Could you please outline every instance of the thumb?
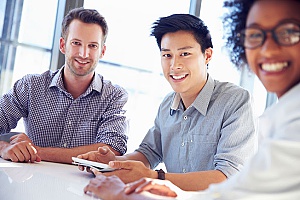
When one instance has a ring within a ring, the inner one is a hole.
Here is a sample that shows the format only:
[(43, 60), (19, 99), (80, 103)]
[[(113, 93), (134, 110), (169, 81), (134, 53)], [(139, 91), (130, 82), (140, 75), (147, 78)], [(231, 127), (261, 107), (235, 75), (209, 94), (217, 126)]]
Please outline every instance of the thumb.
[(112, 168), (119, 169), (132, 169), (134, 166), (134, 162), (130, 161), (111, 161), (107, 164)]
[(98, 152), (103, 155), (105, 155), (109, 152), (109, 148), (105, 146), (104, 147), (100, 147), (98, 148)]

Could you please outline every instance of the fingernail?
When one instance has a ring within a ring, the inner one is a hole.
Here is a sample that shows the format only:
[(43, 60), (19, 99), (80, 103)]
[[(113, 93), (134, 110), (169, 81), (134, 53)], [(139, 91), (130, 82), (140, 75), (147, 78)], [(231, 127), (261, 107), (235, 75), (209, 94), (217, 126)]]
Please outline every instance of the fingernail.
[(109, 164), (109, 166), (113, 167), (114, 166), (114, 162), (112, 161), (110, 161)]

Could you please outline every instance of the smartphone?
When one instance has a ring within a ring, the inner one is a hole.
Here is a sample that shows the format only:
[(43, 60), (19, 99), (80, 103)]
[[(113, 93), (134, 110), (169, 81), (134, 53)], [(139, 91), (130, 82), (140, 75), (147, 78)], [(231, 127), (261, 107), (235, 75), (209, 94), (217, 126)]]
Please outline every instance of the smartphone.
[(110, 172), (115, 170), (114, 168), (110, 168), (109, 165), (103, 163), (91, 161), (83, 159), (78, 158), (76, 157), (72, 157), (73, 162), (71, 162), (75, 165), (81, 165), (79, 166), (89, 167), (97, 170), (101, 172)]

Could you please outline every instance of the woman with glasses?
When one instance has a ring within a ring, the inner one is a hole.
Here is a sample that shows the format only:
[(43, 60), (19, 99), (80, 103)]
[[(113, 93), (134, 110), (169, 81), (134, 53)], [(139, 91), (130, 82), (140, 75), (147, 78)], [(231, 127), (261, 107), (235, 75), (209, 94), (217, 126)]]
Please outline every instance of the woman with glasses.
[(300, 0), (227, 0), (223, 6), (231, 11), (223, 18), (227, 41), (226, 45), (230, 51), (232, 61), (238, 68), (249, 67), (261, 81), (267, 91), (275, 93), (279, 99), (278, 103), (268, 108), (260, 118), (259, 123), (259, 133), (267, 137), (260, 144), (258, 152), (245, 166), (239, 173), (220, 184), (213, 184), (205, 191), (193, 193), (182, 191), (169, 182), (160, 180), (142, 179), (136, 182), (125, 185), (116, 177), (107, 178), (103, 176), (98, 176), (85, 188), (85, 192), (94, 192), (103, 199), (140, 199), (163, 199), (167, 196), (179, 199), (197, 199), (248, 200), (269, 200), (291, 200), (300, 199), (300, 82)]

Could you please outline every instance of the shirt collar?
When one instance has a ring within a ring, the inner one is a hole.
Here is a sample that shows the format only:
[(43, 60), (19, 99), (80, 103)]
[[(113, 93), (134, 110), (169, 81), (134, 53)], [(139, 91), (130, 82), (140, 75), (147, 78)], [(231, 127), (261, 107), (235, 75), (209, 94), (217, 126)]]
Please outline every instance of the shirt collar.
[[(208, 107), (215, 85), (214, 80), (208, 74), (208, 79), (206, 83), (191, 106), (195, 107), (201, 114), (205, 116), (207, 112)], [(172, 116), (174, 112), (178, 109), (181, 101), (181, 98), (179, 93), (175, 93), (175, 94), (172, 101), (170, 109), (170, 115)]]
[[(102, 88), (102, 76), (98, 74), (95, 73), (95, 74), (91, 83), (86, 92), (87, 93), (89, 93), (94, 90), (100, 93)], [(54, 86), (59, 88), (63, 90), (65, 90), (64, 83), (63, 85), (62, 73), (65, 66), (62, 67), (57, 71), (53, 78), (49, 87), (53, 87)]]

